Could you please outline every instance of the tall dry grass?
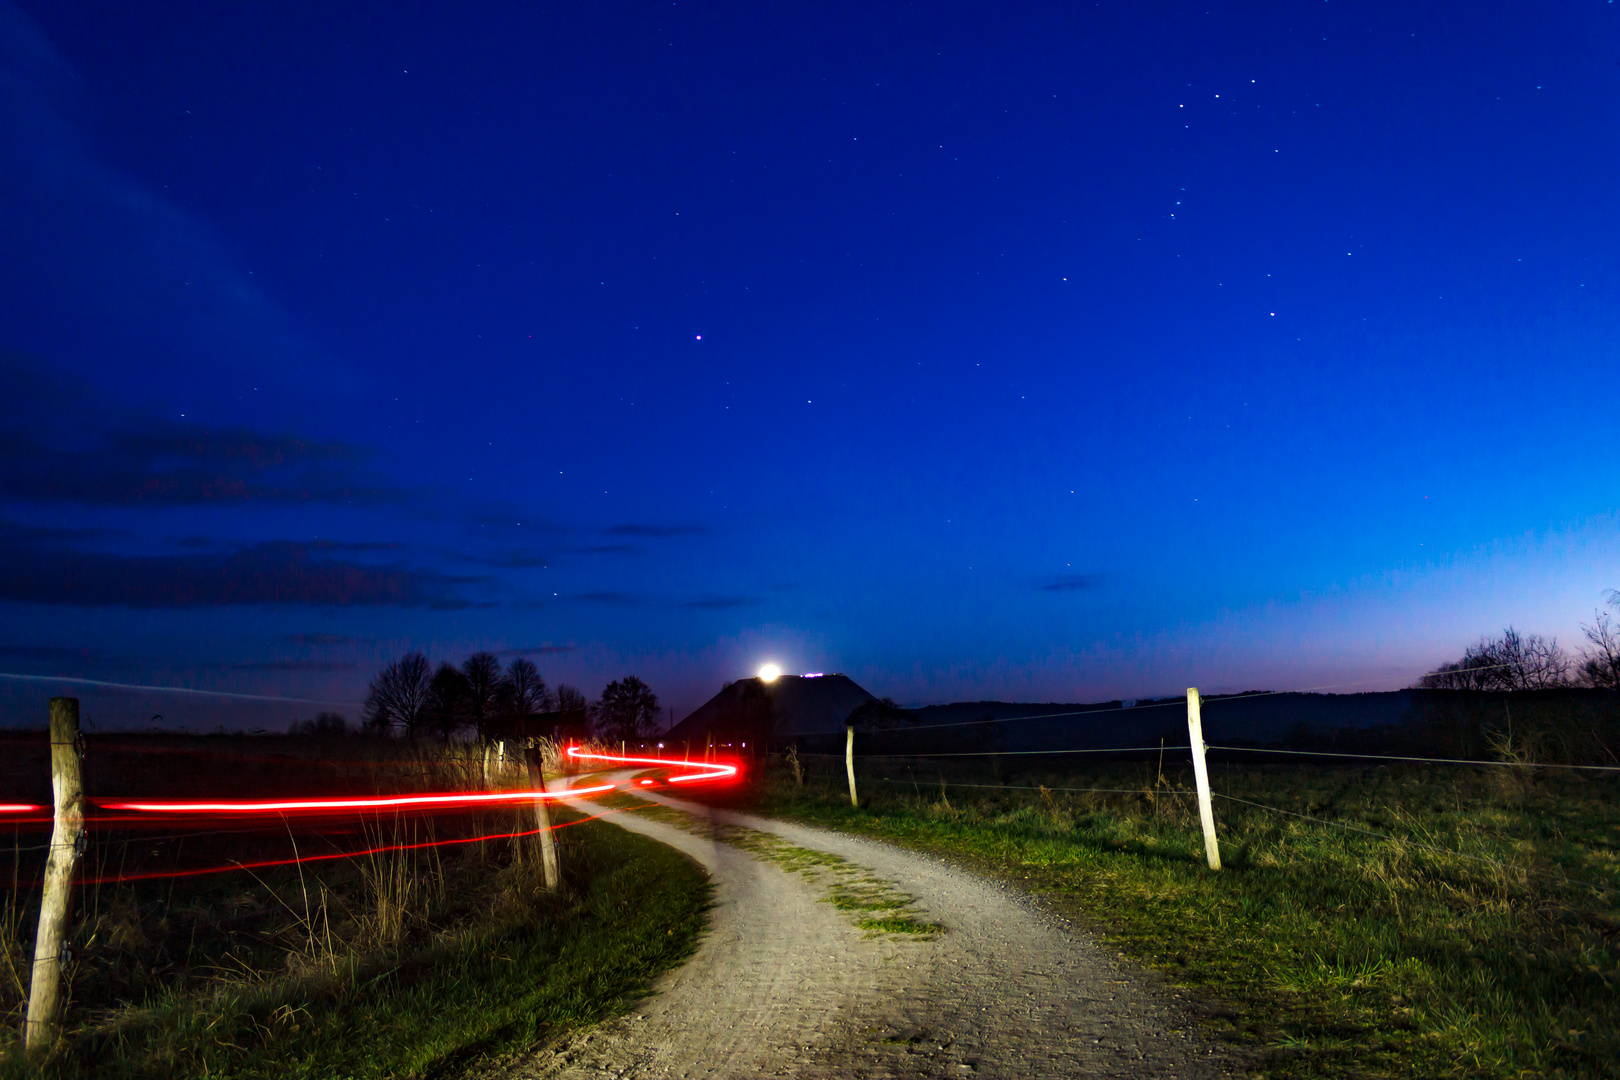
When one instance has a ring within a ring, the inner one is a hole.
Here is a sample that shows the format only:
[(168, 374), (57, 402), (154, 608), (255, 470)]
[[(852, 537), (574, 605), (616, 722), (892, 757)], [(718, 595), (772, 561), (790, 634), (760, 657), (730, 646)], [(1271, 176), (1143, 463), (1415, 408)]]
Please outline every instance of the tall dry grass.
[[(73, 938), (69, 1029), (147, 1022), (153, 1012), (187, 1008), (204, 999), (257, 1008), (254, 1002), (290, 1000), (300, 985), (316, 988), (354, 980), (440, 942), (530, 916), (540, 898), (538, 858), (523, 859), (523, 840), (501, 840), (434, 847), (436, 841), (532, 830), (533, 819), (524, 806), (435, 816), (381, 816), (357, 823), (279, 823), (266, 831), (240, 835), (213, 822), (200, 825), (192, 839), (96, 830), (84, 871), (87, 877), (173, 869), (185, 858), (216, 864), (360, 851), (355, 857), (196, 877), (90, 886), (81, 895)], [(521, 752), (509, 743), (504, 763), (474, 744), (355, 744), (316, 762), (337, 790), (389, 792), (448, 791), (527, 786)], [(14, 880), (0, 899), (0, 1054), (15, 1040), (26, 999), (32, 924), (38, 907), (28, 855), (14, 855)], [(292, 1013), (260, 1021), (283, 1026), (299, 1022)], [(138, 777), (120, 779), (135, 791), (143, 786)]]

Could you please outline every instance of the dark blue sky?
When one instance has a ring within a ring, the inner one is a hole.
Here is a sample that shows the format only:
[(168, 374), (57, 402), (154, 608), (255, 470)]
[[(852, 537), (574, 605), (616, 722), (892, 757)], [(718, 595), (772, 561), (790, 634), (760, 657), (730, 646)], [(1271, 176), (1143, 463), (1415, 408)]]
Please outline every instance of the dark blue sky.
[[(532, 5), (0, 3), (0, 670), (353, 701), (376, 666), (410, 646), (456, 661), (475, 648), (530, 652), (548, 678), (585, 688), (634, 670), (680, 710), (769, 659), (791, 670), (838, 670), (905, 702), (987, 697), (1066, 700), (1252, 687), (1396, 687), (1507, 622), (1566, 641), (1619, 579), (1620, 5), (1345, 3), (981, 5)], [(7, 715), (33, 716), (50, 684), (0, 680)], [(96, 705), (109, 722), (150, 702), (110, 695)], [(196, 724), (238, 705), (170, 704)]]

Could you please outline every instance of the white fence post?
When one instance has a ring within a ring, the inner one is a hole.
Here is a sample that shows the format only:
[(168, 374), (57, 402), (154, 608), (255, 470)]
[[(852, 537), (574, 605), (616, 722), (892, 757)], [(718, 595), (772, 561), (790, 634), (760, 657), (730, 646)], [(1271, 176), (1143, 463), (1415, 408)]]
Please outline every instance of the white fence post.
[(1209, 868), (1218, 871), (1221, 867), (1205, 753), (1205, 744), (1202, 732), (1199, 690), (1195, 688), (1187, 688), (1187, 718), (1199, 807)]
[(855, 775), (853, 749), (854, 745), (854, 730), (852, 725), (846, 725), (846, 767), (851, 805), (858, 806), (858, 801)]
[(38, 1051), (52, 1047), (60, 1033), (65, 996), (62, 984), (71, 932), (70, 922), (74, 879), (84, 835), (83, 796), (78, 740), (80, 732), (78, 698), (54, 697), (50, 699), (50, 752), (55, 821), (47, 861), (25, 1021), (25, 1050)]
[[(558, 856), (550, 824), (548, 808), (544, 799), (536, 798), (532, 804), (540, 842), (542, 869), (546, 891), (556, 891), (560, 883), (560, 872)], [(531, 787), (536, 794), (546, 794), (542, 751), (533, 738), (526, 740), (525, 755)]]

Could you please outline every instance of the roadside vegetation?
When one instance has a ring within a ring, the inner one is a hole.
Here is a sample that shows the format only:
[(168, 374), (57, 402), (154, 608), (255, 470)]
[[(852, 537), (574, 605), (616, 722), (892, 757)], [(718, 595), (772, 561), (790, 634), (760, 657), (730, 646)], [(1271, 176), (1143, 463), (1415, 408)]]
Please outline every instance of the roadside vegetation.
[[(660, 845), (555, 807), (552, 818), (563, 871), (559, 889), (546, 889), (532, 811), (518, 808), (358, 817), (217, 816), (138, 820), (96, 813), (79, 875), (65, 973), (68, 994), (64, 1037), (52, 1055), (23, 1060), (20, 1044), (49, 820), (19, 821), (0, 898), (0, 1078), (442, 1077), (611, 1014), (689, 952), (703, 923), (709, 883), (700, 868)], [(292, 723), (287, 735), (162, 732), (93, 732), (86, 740), (85, 785), (90, 794), (175, 799), (299, 798), (529, 787), (524, 744), (540, 746), (546, 771), (559, 772), (556, 746), (597, 734), (633, 740), (655, 727), (661, 708), (652, 689), (633, 675), (609, 683), (595, 702), (567, 684), (550, 687), (532, 662), (477, 651), (457, 666), (412, 652), (388, 664), (372, 679), (358, 724), (335, 712)], [(0, 802), (51, 803), (50, 749), (44, 731), (0, 733)]]
[[(221, 873), (85, 884), (81, 889), (68, 977), (71, 989), (65, 1037), (48, 1060), (23, 1061), (18, 1038), (37, 903), (37, 853), (17, 849), (0, 919), (0, 1076), (8, 1080), (101, 1078), (448, 1077), (600, 1020), (637, 999), (653, 978), (688, 955), (704, 922), (709, 886), (702, 869), (665, 847), (560, 807), (552, 810), (563, 871), (561, 889), (544, 890), (531, 815), (514, 810), (319, 823), (277, 820), (266, 830), (213, 822), (184, 836), (98, 835), (87, 879), (126, 877), (125, 871), (230, 868)], [(328, 759), (304, 764), (333, 787), (440, 791), (481, 782), (477, 747), (432, 751), (389, 742), (389, 759), (376, 762), (372, 740), (332, 742)], [(227, 766), (212, 770), (208, 782), (243, 794), (255, 772), (239, 765), (234, 786)], [(251, 864), (368, 849), (370, 854), (290, 865)], [(212, 762), (266, 740), (220, 739)]]
[(980, 773), (895, 758), (860, 760), (861, 807), (850, 807), (840, 761), (821, 758), (796, 779), (790, 763), (778, 763), (745, 789), (706, 795), (755, 812), (851, 831), (950, 856), (1029, 890), (1176, 981), (1202, 991), (1208, 1029), (1233, 1047), (1254, 1075), (1281, 1078), (1364, 1076), (1594, 1077), (1620, 1075), (1620, 779), (1547, 770), (1386, 765), (1346, 768), (1214, 766), (1223, 869), (1207, 870), (1189, 767), (1127, 761), (1067, 772)]

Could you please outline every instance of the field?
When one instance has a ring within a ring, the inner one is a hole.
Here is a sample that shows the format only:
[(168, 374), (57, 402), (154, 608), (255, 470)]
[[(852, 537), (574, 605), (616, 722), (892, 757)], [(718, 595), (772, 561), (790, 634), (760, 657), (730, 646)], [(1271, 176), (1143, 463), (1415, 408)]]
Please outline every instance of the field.
[[(359, 820), (288, 819), (167, 822), (162, 828), (102, 819), (93, 827), (77, 899), (66, 1038), (49, 1061), (24, 1062), (16, 1044), (37, 908), (41, 834), (17, 830), (0, 919), (0, 1077), (348, 1077), (449, 1075), (600, 1019), (637, 997), (650, 979), (688, 954), (704, 921), (708, 884), (701, 870), (666, 848), (559, 808), (552, 810), (565, 878), (560, 891), (544, 891), (533, 836), (527, 809), (475, 813), (375, 816)], [(86, 782), (94, 794), (253, 796), (459, 790), (482, 785), (482, 759), (464, 750), (351, 740), (114, 735), (90, 742)], [(37, 775), (45, 766), (43, 738), (14, 736), (2, 756), (9, 774), (0, 797), (39, 797)]]
[(1012, 882), (1200, 993), (1207, 1030), (1230, 1046), (1254, 1075), (1267, 1077), (1620, 1076), (1620, 778), (1554, 770), (1395, 765), (1341, 768), (1212, 765), (1224, 869), (1207, 870), (1188, 766), (1124, 761), (1066, 772), (973, 770), (899, 758), (858, 760), (862, 806), (850, 808), (840, 760), (812, 759), (801, 787), (780, 760), (750, 787), (705, 799), (936, 851)]

